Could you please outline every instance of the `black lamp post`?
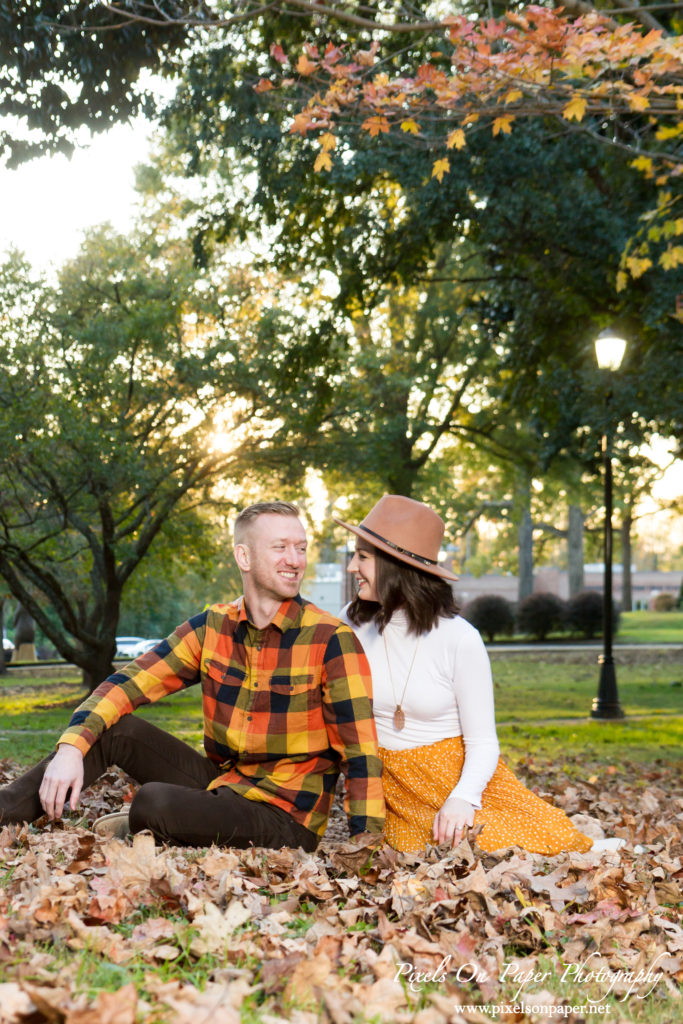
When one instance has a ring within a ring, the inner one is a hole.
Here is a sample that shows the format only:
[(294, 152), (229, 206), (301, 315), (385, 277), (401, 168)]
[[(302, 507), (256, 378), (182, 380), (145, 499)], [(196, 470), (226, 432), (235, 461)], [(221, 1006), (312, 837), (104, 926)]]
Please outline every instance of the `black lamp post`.
[[(608, 417), (602, 439), (605, 517), (604, 532), (603, 626), (603, 652), (599, 659), (600, 671), (598, 693), (592, 704), (591, 717), (604, 720), (624, 718), (624, 712), (619, 703), (615, 667), (612, 652), (613, 615), (612, 580), (612, 522), (613, 496), (610, 425)], [(627, 343), (612, 331), (604, 330), (597, 338), (595, 344), (598, 365), (602, 370), (616, 371), (620, 366)], [(609, 409), (612, 390), (608, 388), (606, 401)]]

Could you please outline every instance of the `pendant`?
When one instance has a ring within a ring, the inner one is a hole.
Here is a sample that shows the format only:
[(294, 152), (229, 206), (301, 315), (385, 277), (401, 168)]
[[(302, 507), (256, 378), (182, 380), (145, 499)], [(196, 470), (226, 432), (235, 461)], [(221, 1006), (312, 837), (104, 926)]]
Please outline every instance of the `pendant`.
[(397, 731), (401, 731), (405, 726), (405, 715), (400, 705), (397, 705), (393, 715), (393, 723), (394, 727)]

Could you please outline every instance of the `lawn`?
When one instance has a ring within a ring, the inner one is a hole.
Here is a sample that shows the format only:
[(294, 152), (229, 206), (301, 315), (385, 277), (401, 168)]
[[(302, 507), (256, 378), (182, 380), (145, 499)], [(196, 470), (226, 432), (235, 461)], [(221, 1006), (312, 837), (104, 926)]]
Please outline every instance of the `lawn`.
[(618, 643), (683, 643), (683, 611), (676, 611), (660, 613), (645, 611), (622, 613), (619, 631), (616, 639)]
[[(502, 752), (512, 763), (533, 753), (551, 759), (561, 748), (567, 758), (581, 760), (582, 752), (596, 762), (612, 763), (615, 758), (645, 761), (678, 756), (683, 739), (683, 664), (669, 652), (616, 652), (618, 692), (627, 719), (616, 723), (595, 722), (588, 717), (598, 682), (597, 652), (561, 650), (554, 652), (492, 652), (492, 663), (497, 719)], [(84, 693), (77, 676), (56, 670), (54, 675), (43, 677), (8, 674), (0, 680), (0, 758), (11, 758), (23, 765), (33, 763), (50, 750)], [(201, 746), (201, 693), (196, 686), (136, 712), (193, 744)]]

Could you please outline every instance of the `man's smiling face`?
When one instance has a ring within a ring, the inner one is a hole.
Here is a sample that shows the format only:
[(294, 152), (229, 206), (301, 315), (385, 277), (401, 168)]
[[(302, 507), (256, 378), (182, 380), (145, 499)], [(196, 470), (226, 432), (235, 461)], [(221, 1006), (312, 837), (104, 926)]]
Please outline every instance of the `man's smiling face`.
[(268, 513), (259, 516), (249, 527), (248, 533), (243, 542), (249, 562), (248, 574), (251, 587), (257, 597), (275, 599), (279, 602), (295, 597), (298, 593), (307, 563), (307, 541), (303, 523), (295, 516)]

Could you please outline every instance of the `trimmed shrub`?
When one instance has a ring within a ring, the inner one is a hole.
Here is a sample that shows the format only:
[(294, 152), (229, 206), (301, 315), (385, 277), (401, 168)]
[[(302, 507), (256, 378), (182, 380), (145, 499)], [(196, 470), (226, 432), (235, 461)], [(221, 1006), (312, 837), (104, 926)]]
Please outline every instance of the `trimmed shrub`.
[(535, 639), (541, 641), (545, 639), (550, 632), (559, 630), (564, 627), (566, 608), (565, 602), (555, 594), (546, 592), (539, 592), (532, 594), (523, 601), (519, 609), (517, 619), (518, 629), (523, 633), (531, 635)]
[(510, 634), (514, 627), (514, 616), (511, 604), (503, 597), (493, 594), (482, 594), (468, 603), (461, 612), (462, 616), (492, 642), (497, 634)]
[(657, 612), (664, 612), (673, 611), (676, 607), (676, 599), (673, 594), (665, 593), (661, 593), (656, 595), (653, 601), (653, 610)]
[[(603, 592), (589, 591), (582, 591), (568, 601), (566, 617), (567, 625), (571, 631), (581, 633), (584, 638), (591, 639), (603, 631)], [(620, 614), (617, 606), (613, 602), (613, 634), (618, 631)]]

